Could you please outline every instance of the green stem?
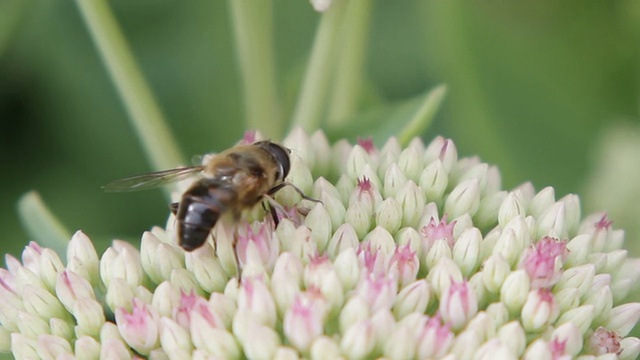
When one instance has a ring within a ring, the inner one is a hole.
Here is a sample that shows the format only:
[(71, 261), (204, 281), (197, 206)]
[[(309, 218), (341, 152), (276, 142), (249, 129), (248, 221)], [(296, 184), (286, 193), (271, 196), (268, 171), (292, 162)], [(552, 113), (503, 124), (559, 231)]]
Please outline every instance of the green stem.
[(17, 203), (18, 213), (22, 223), (30, 237), (40, 244), (39, 245), (53, 249), (63, 260), (66, 256), (66, 246), (71, 237), (70, 233), (52, 213), (43, 201), (37, 192), (31, 191), (22, 196)]
[(414, 137), (419, 136), (424, 133), (432, 121), (446, 95), (447, 89), (447, 85), (443, 84), (433, 89), (425, 96), (424, 100), (416, 112), (410, 120), (399, 132), (397, 136), (399, 141), (402, 146), (406, 146)]
[(335, 64), (335, 58), (339, 42), (338, 35), (344, 15), (345, 0), (335, 0), (330, 8), (323, 14), (318, 27), (311, 54), (297, 103), (294, 111), (292, 125), (301, 127), (308, 132), (316, 130), (320, 124), (326, 102), (326, 98), (333, 68)]
[(8, 1), (0, 2), (0, 57), (1, 57), (12, 36), (28, 5), (31, 6), (31, 1), (25, 0), (21, 0), (17, 1)]
[(280, 112), (280, 106), (276, 82), (276, 75), (273, 48), (272, 1), (229, 0), (229, 4), (233, 21), (238, 60), (242, 79), (245, 98), (245, 113), (247, 129), (258, 129), (266, 136), (270, 138), (281, 138), (284, 134), (284, 121)]
[(102, 0), (75, 0), (78, 6), (114, 84), (125, 106), (132, 124), (143, 146), (145, 152), (153, 168), (157, 170), (171, 168), (185, 163), (176, 143), (143, 75), (138, 67), (126, 41), (106, 1)]
[(342, 35), (340, 42), (339, 56), (337, 56), (338, 62), (330, 96), (328, 116), (329, 126), (338, 126), (352, 116), (357, 109), (361, 91), (366, 49), (367, 49), (372, 0), (349, 0), (346, 11), (346, 19), (340, 31)]

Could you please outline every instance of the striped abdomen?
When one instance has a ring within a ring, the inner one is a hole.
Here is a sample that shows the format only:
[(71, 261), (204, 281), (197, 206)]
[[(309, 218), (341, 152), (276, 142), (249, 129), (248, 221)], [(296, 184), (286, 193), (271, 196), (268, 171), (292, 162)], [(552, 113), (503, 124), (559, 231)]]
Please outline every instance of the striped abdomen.
[(217, 179), (202, 179), (193, 185), (184, 193), (177, 210), (176, 215), (178, 226), (177, 232), (180, 246), (187, 251), (192, 251), (202, 246), (221, 215), (232, 208), (237, 199), (237, 194), (231, 183)]

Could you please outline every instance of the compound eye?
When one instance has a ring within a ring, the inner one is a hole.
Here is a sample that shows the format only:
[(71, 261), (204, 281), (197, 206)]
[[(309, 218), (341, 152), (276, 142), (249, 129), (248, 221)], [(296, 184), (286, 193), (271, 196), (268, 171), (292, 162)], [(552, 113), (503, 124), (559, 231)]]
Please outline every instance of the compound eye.
[(289, 150), (280, 145), (275, 143), (267, 143), (267, 148), (277, 162), (279, 166), (279, 170), (276, 174), (276, 179), (279, 181), (283, 181), (289, 173), (290, 165)]

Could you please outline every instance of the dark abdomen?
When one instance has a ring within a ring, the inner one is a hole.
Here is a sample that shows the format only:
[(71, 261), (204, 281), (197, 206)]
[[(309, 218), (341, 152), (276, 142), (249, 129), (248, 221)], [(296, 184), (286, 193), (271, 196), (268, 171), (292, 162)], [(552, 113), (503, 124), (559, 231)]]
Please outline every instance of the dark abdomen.
[(185, 192), (179, 205), (177, 215), (179, 244), (185, 251), (192, 251), (202, 246), (221, 215), (232, 207), (236, 200), (237, 194), (230, 183), (215, 179), (202, 179), (193, 185)]

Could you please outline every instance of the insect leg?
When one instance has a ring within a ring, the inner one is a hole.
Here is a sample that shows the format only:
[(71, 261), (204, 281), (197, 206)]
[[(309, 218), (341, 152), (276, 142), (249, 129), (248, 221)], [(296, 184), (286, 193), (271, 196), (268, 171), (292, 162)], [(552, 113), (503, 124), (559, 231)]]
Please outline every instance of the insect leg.
[(170, 204), (169, 203), (169, 207), (171, 211), (174, 215), (177, 215), (177, 213), (179, 206), (179, 202), (175, 202)]
[(268, 195), (272, 195), (286, 186), (291, 186), (303, 199), (315, 202), (321, 202), (320, 200), (312, 198), (304, 194), (304, 192), (297, 187), (291, 183), (287, 182), (284, 182), (277, 185), (270, 189), (267, 193)]

